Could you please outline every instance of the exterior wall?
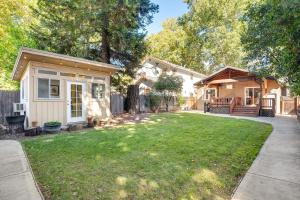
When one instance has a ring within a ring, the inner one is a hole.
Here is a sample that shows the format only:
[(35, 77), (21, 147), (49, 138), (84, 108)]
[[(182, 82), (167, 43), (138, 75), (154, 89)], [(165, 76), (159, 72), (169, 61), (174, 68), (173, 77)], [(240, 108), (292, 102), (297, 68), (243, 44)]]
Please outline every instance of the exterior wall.
[[(218, 86), (214, 85), (207, 87), (208, 86), (198, 87), (197, 90), (197, 109), (202, 110), (203, 110), (204, 106), (205, 98), (205, 90), (208, 88), (216, 88), (217, 90), (217, 97), (242, 97), (242, 103), (245, 104), (245, 88), (251, 87), (255, 87), (260, 88), (260, 85), (256, 82), (252, 80), (247, 80), (249, 81), (241, 81), (233, 83), (221, 84)], [(280, 86), (275, 80), (271, 80), (267, 79), (268, 80), (264, 80), (263, 89), (262, 93), (263, 97), (274, 98), (276, 99), (276, 113), (279, 114), (280, 112), (280, 106), (281, 90)], [(229, 89), (226, 85), (232, 85), (232, 89)]]
[(148, 90), (149, 92), (153, 86), (154, 83), (147, 80), (144, 80), (140, 82), (139, 87), (139, 93), (140, 95), (144, 95), (147, 94)]
[(280, 114), (281, 112), (280, 106), (281, 98), (281, 88), (279, 84), (274, 80), (268, 80), (268, 79), (264, 81), (264, 93), (263, 97), (275, 98), (276, 104), (275, 108), (276, 110), (276, 114)]
[(226, 85), (226, 84), (223, 84), (217, 88), (218, 97), (242, 97), (242, 102), (244, 105), (245, 101), (245, 88), (250, 87), (254, 87), (260, 88), (260, 85), (254, 81), (250, 81), (250, 80), (248, 81), (241, 81), (230, 84), (227, 84), (228, 85), (232, 85), (232, 89), (230, 89), (226, 88)]
[[(87, 116), (96, 116), (100, 118), (107, 118), (111, 116), (110, 109), (110, 74), (101, 72), (102, 71), (83, 70), (79, 68), (35, 62), (29, 62), (28, 66), (29, 74), (29, 116), (28, 114), (30, 127), (33, 121), (35, 121), (41, 126), (46, 122), (51, 121), (59, 121), (64, 124), (68, 124), (67, 117), (67, 82), (70, 81), (78, 82), (86, 84), (86, 93), (84, 93), (83, 102), (86, 105), (85, 120)], [(38, 99), (37, 94), (38, 78), (52, 78), (60, 80), (60, 99)], [(98, 100), (91, 98), (91, 86), (93, 82), (101, 83), (105, 83), (105, 95), (104, 99)], [(72, 77), (42, 74), (38, 74), (38, 69), (52, 70), (58, 72), (72, 73), (76, 74), (76, 77)], [(96, 80), (91, 80), (78, 77), (79, 74), (89, 76), (96, 77), (104, 77), (106, 81)]]
[[(137, 75), (136, 79), (138, 79), (141, 77), (146, 77), (146, 78), (151, 80), (156, 81), (165, 69), (168, 75), (172, 75), (181, 76), (183, 79), (182, 96), (186, 97), (195, 96), (196, 96), (196, 90), (194, 87), (194, 83), (195, 83), (203, 79), (205, 77), (200, 76), (199, 74), (188, 72), (185, 71), (180, 69), (176, 69), (176, 71), (172, 71), (168, 66), (165, 66), (161, 65), (155, 66), (155, 64), (150, 62), (145, 62), (142, 68), (137, 71)], [(140, 86), (141, 90), (143, 88), (145, 84), (141, 84)], [(166, 67), (163, 71), (162, 67)]]

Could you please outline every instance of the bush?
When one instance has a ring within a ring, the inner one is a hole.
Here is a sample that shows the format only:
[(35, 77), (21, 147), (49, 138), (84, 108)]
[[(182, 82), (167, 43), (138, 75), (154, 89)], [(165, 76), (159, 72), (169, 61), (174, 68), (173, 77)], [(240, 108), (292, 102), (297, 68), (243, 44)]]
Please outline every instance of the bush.
[(178, 102), (179, 106), (181, 106), (185, 104), (185, 98), (181, 95), (179, 95), (178, 98)]
[(50, 127), (61, 126), (61, 122), (55, 121), (52, 121), (44, 123), (44, 126)]
[(158, 112), (159, 106), (160, 108), (161, 97), (160, 95), (153, 92), (152, 91), (149, 95), (150, 103), (150, 108), (152, 112)]

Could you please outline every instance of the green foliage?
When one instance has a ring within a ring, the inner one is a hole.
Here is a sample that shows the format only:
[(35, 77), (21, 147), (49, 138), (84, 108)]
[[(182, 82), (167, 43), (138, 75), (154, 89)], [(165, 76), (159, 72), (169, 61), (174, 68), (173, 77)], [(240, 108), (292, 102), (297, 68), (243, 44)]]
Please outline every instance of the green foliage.
[(183, 81), (181, 77), (179, 76), (168, 75), (164, 73), (160, 75), (157, 81), (154, 85), (155, 90), (162, 93), (166, 93), (171, 95), (176, 94), (181, 92)]
[(51, 127), (61, 126), (61, 122), (55, 121), (52, 121), (44, 123), (44, 126)]
[(153, 35), (148, 38), (148, 45), (150, 49), (149, 54), (153, 56), (173, 62), (200, 72), (209, 74), (214, 71), (226, 65), (230, 65), (240, 67), (245, 54), (240, 38), (246, 23), (240, 20), (241, 15), (245, 12), (246, 6), (251, 0), (203, 0), (199, 1), (189, 0), (185, 0), (189, 7), (189, 11), (177, 20), (171, 19), (166, 21), (161, 32)]
[(201, 57), (194, 55), (197, 50), (201, 49), (197, 42), (189, 42), (189, 38), (188, 35), (182, 26), (178, 24), (176, 19), (170, 18), (163, 23), (163, 30), (159, 33), (150, 35), (147, 39), (147, 43), (149, 50), (149, 55), (162, 59), (166, 60), (173, 63), (191, 68), (197, 71), (202, 71), (204, 70), (201, 65), (199, 65)]
[(155, 81), (154, 88), (155, 90), (160, 93), (166, 105), (166, 111), (169, 111), (168, 108), (170, 102), (173, 96), (177, 95), (181, 92), (182, 88), (183, 81), (182, 77), (178, 76), (168, 75), (166, 73), (162, 73), (159, 77), (157, 81), (156, 83)]
[(180, 106), (185, 104), (185, 102), (186, 102), (184, 97), (181, 95), (179, 95), (178, 98), (178, 102)]
[(9, 0), (11, 1), (0, 0), (0, 89), (12, 90), (18, 88), (18, 83), (11, 79), (11, 74), (17, 55), (19, 48), (23, 46), (31, 47), (35, 47), (35, 42), (28, 36), (27, 31), (29, 26), (32, 22), (31, 13), (29, 8), (33, 3), (33, 1), (25, 0)]
[[(86, 1), (78, 0), (39, 0), (37, 9), (35, 9), (35, 15), (39, 20), (39, 24), (32, 27), (32, 34), (39, 43), (39, 48), (64, 54), (80, 57), (84, 57), (89, 59), (118, 65), (125, 69), (125, 75), (133, 76), (135, 70), (146, 53), (146, 48), (144, 39), (146, 26), (152, 22), (152, 15), (158, 10), (158, 6), (150, 2), (150, 0), (127, 1), (105, 0), (90, 0)], [(125, 82), (118, 82), (119, 78), (113, 81), (114, 84), (121, 84)]]
[(94, 199), (98, 197), (102, 199), (153, 199), (157, 200), (176, 199), (200, 199), (204, 200), (221, 199), (230, 199), (233, 191), (238, 185), (242, 177), (247, 171), (259, 152), (264, 142), (272, 130), (272, 125), (246, 120), (241, 120), (195, 114), (187, 113), (163, 114), (151, 117), (148, 123), (139, 123), (107, 129), (83, 131), (75, 133), (54, 135), (22, 140), (22, 143), (27, 154), (33, 171), (39, 184), (43, 186), (43, 194), (46, 199)]
[(112, 80), (113, 90), (117, 91), (123, 94), (126, 94), (128, 85), (130, 85), (132, 82), (133, 78), (127, 74), (123, 72), (116, 72), (116, 73), (112, 75)]
[(154, 92), (150, 92), (149, 96), (150, 102), (150, 107), (152, 111), (153, 112), (157, 112), (160, 106), (161, 101), (161, 97), (158, 93)]
[(300, 94), (300, 13), (300, 2), (297, 0), (266, 0), (259, 3), (253, 4), (245, 15), (244, 19), (248, 26), (242, 39), (246, 49), (249, 53), (245, 60), (251, 69), (263, 75), (272, 75), (285, 81), (288, 82), (291, 87), (296, 94)]

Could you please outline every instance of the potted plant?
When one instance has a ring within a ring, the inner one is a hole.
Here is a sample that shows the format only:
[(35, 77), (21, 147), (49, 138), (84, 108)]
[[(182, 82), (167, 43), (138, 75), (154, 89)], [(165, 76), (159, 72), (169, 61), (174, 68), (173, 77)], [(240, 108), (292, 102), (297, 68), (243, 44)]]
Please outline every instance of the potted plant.
[(158, 113), (160, 105), (161, 100), (161, 96), (159, 94), (152, 92), (149, 94), (150, 104), (150, 108), (152, 112), (157, 113)]
[(56, 132), (60, 131), (62, 123), (61, 125), (61, 122), (55, 121), (51, 121), (49, 122), (44, 123), (44, 131), (52, 133), (52, 132)]

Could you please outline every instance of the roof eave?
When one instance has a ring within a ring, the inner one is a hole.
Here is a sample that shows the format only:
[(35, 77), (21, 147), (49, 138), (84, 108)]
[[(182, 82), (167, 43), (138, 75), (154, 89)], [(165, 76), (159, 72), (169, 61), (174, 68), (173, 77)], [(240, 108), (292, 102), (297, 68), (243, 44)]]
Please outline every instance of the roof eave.
[(118, 67), (112, 66), (114, 65), (98, 62), (76, 57), (59, 54), (39, 50), (23, 47), (19, 50), (18, 54), (13, 70), (11, 77), (14, 80), (20, 80), (20, 79), (16, 77), (16, 72), (19, 67), (21, 59), (23, 54), (29, 54), (39, 56), (43, 56), (55, 59), (58, 59), (63, 60), (69, 62), (76, 62), (88, 65), (105, 68), (114, 72), (120, 71), (124, 71), (124, 69)]

